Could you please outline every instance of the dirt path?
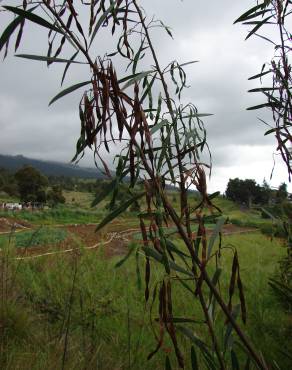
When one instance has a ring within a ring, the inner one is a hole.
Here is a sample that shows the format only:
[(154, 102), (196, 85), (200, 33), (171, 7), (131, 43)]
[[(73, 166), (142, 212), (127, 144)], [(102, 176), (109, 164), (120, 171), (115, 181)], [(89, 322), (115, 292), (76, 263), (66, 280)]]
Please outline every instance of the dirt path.
[[(107, 234), (107, 239), (103, 241), (97, 243), (91, 246), (83, 247), (78, 247), (67, 249), (63, 249), (56, 251), (54, 251), (38, 254), (23, 255), (15, 258), (17, 260), (22, 260), (40, 258), (40, 257), (49, 256), (68, 253), (76, 251), (81, 249), (90, 250), (98, 248), (100, 246), (108, 246), (111, 247), (107, 249), (107, 256), (114, 255), (118, 255), (123, 254), (127, 251), (125, 243), (127, 243), (131, 240), (127, 237), (130, 237), (140, 229), (129, 229), (119, 232), (112, 232)], [(122, 243), (123, 248), (118, 248), (117, 244)], [(24, 252), (30, 251), (27, 248)], [(110, 245), (114, 242), (115, 245), (113, 246)]]
[[(59, 250), (48, 251), (50, 247), (42, 247), (19, 249), (17, 260), (26, 260), (38, 258), (46, 256), (51, 256), (75, 252), (81, 249), (90, 250), (96, 249), (100, 246), (106, 246), (105, 252), (107, 257), (111, 257), (117, 255), (124, 255), (128, 250), (127, 246), (130, 241), (133, 240), (133, 235), (138, 233), (141, 229), (137, 228), (124, 229), (126, 224), (115, 224), (114, 222), (106, 233), (100, 236), (95, 233), (95, 229), (96, 225), (82, 225), (66, 226), (65, 228), (73, 235), (82, 240), (82, 241), (85, 246), (79, 246), (68, 248), (72, 244), (76, 244), (76, 239), (74, 243), (74, 238), (68, 238), (65, 243), (61, 243)], [(258, 232), (257, 229), (239, 227), (234, 225), (229, 224), (224, 226), (223, 235), (231, 235)], [(112, 231), (112, 229), (118, 230), (116, 229), (120, 227), (120, 231)], [(43, 252), (45, 248), (47, 251)]]

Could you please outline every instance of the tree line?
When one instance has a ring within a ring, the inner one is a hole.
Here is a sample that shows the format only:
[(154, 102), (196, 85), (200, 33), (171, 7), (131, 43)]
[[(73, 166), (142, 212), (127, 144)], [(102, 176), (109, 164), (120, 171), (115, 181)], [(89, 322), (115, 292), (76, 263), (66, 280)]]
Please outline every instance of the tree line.
[(233, 179), (229, 179), (227, 186), (226, 193), (225, 191), (226, 198), (235, 202), (251, 207), (252, 204), (259, 205), (266, 205), (279, 204), (287, 200), (289, 195), (287, 189), (287, 185), (283, 183), (276, 189), (272, 189), (266, 181), (265, 179), (262, 185), (257, 184), (255, 180), (249, 179), (242, 180), (238, 178)]
[[(63, 176), (46, 176), (38, 170), (32, 166), (23, 166), (22, 168), (15, 172), (10, 171), (0, 167), (0, 191), (4, 192), (10, 196), (15, 197), (19, 197), (20, 201), (25, 203), (29, 202), (46, 203), (51, 206), (54, 206), (61, 203), (66, 203), (62, 191), (71, 191), (93, 193), (95, 197), (103, 193), (109, 184), (108, 180), (97, 178), (96, 180)], [(122, 200), (127, 199), (131, 196), (127, 190), (126, 186), (120, 188), (116, 194), (115, 201), (108, 204), (106, 208), (113, 209), (120, 205)], [(140, 207), (136, 203), (132, 208), (136, 210)]]
[(61, 203), (65, 203), (65, 199), (62, 193), (62, 187), (55, 183), (50, 182), (48, 178), (32, 166), (25, 166), (13, 173), (5, 169), (0, 169), (0, 190), (11, 196), (19, 197), (21, 202), (26, 203), (46, 203), (51, 206), (54, 206)]

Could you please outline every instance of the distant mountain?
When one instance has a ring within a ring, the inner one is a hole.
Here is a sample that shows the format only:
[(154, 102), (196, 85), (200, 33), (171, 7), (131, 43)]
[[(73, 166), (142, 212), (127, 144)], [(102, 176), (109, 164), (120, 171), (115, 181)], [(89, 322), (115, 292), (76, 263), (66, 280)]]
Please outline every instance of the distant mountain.
[(103, 178), (104, 176), (100, 171), (95, 168), (90, 168), (80, 167), (76, 165), (50, 161), (46, 161), (28, 158), (21, 155), (13, 156), (0, 154), (0, 168), (4, 168), (14, 172), (23, 166), (28, 165), (34, 167), (47, 176), (59, 176), (94, 179)]

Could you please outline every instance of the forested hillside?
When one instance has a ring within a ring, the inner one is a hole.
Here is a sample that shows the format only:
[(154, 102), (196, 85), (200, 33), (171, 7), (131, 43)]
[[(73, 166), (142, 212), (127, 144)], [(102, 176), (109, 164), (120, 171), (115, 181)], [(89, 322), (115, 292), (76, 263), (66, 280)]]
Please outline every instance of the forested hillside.
[(37, 169), (41, 172), (47, 176), (64, 176), (69, 177), (92, 178), (102, 178), (103, 176), (101, 172), (94, 168), (86, 168), (80, 167), (76, 165), (49, 161), (44, 161), (25, 157), (21, 155), (13, 156), (6, 155), (0, 154), (0, 168), (8, 169), (12, 171), (16, 171), (24, 166), (31, 166)]

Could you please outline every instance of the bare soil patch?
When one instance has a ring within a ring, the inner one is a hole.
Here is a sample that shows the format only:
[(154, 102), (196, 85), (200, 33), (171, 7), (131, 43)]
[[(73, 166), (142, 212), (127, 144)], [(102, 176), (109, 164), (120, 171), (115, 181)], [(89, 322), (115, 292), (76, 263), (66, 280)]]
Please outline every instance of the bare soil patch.
[(95, 230), (97, 225), (82, 225), (70, 226), (66, 228), (71, 234), (78, 237), (86, 247), (91, 247), (97, 244), (105, 244), (105, 254), (109, 257), (115, 255), (122, 255), (128, 250), (127, 246), (131, 239), (131, 235), (140, 229), (133, 227), (129, 228), (126, 223), (112, 223), (96, 234)]
[(127, 246), (133, 233), (138, 231), (138, 229), (133, 227), (127, 229), (127, 225), (124, 223), (112, 223), (99, 232), (95, 233), (96, 225), (91, 224), (87, 225), (71, 225), (62, 227), (68, 232), (68, 236), (65, 240), (53, 245), (37, 246), (33, 246), (26, 248), (17, 248), (17, 253), (18, 257), (28, 257), (45, 254), (56, 253), (63, 253), (77, 251), (81, 248), (84, 247), (88, 249), (97, 250), (99, 246), (104, 245), (105, 247), (105, 254), (108, 258), (114, 255), (123, 255), (128, 251)]

